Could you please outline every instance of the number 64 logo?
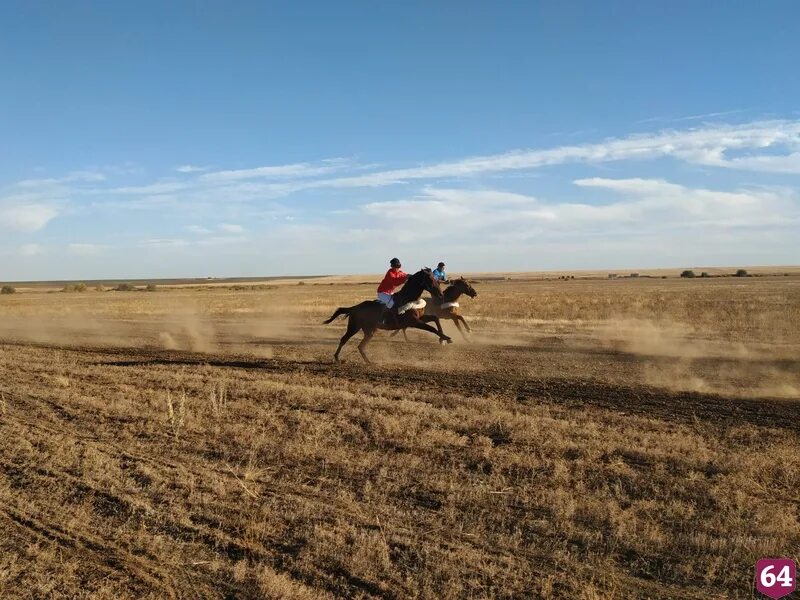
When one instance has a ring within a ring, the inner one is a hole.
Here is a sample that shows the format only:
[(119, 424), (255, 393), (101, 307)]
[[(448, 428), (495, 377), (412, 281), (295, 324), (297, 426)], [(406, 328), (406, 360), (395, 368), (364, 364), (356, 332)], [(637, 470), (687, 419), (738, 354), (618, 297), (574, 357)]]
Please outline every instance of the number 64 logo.
[(761, 593), (775, 600), (785, 597), (792, 593), (796, 588), (796, 566), (793, 560), (785, 558), (779, 559), (775, 559), (765, 558), (758, 561), (756, 565), (756, 589)]

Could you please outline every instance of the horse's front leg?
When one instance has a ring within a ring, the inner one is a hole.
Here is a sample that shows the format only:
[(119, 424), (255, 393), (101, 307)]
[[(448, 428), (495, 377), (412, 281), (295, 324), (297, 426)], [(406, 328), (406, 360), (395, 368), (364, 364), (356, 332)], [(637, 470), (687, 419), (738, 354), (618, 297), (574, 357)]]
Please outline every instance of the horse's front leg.
[(458, 315), (454, 315), (452, 318), (455, 324), (465, 341), (470, 341), (465, 332), (462, 328)]
[[(425, 323), (418, 319), (416, 319), (408, 324), (408, 328), (409, 327), (425, 330), (423, 331), (428, 331), (438, 336), (440, 340), (447, 343), (451, 343), (452, 339), (446, 335), (441, 331), (439, 331), (426, 323)], [(439, 323), (439, 330), (441, 330), (441, 326)]]
[(464, 326), (466, 328), (467, 332), (471, 333), (472, 331), (468, 324), (464, 318), (464, 317), (457, 313), (455, 313), (454, 316), (454, 320), (460, 321)]
[(397, 329), (393, 331), (390, 335), (390, 337), (394, 337), (401, 332), (402, 332), (405, 340), (407, 342), (409, 341), (406, 332), (406, 328), (401, 328), (403, 329)]
[(435, 323), (440, 336), (444, 335), (443, 329), (441, 325), (440, 319), (434, 315), (423, 315), (419, 320), (424, 323), (433, 322)]

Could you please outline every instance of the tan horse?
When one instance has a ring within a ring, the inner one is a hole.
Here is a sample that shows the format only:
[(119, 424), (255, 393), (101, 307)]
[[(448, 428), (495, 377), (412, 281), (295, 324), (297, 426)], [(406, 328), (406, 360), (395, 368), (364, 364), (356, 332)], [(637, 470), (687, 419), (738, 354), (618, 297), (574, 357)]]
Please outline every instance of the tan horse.
[[(472, 298), (476, 298), (477, 292), (464, 277), (450, 281), (450, 285), (444, 292), (442, 298), (438, 298), (434, 297), (426, 299), (426, 305), (423, 314), (427, 317), (435, 317), (438, 319), (447, 319), (452, 320), (465, 340), (469, 340), (462, 328), (462, 323), (467, 332), (471, 332), (471, 329), (459, 311), (458, 299), (463, 293)], [(405, 328), (401, 329), (406, 340), (408, 340)], [(391, 337), (395, 336), (400, 331), (394, 331), (391, 335)]]

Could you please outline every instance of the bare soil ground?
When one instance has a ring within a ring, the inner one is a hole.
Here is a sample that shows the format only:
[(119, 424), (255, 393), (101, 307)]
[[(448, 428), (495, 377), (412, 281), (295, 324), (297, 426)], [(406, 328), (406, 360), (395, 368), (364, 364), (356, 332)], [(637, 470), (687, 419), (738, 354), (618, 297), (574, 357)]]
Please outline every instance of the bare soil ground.
[(0, 299), (0, 598), (750, 598), (755, 560), (763, 556), (799, 556), (800, 542), (800, 278), (793, 276), (737, 279), (588, 281), (478, 281), (478, 298), (461, 303), (474, 332), (467, 343), (446, 323), (456, 343), (441, 348), (430, 335), (412, 331), (408, 343), (381, 333), (368, 350), (378, 365), (361, 365), (353, 342), (344, 352), (345, 364), (330, 361), (345, 324), (319, 325), (336, 308), (370, 296), (375, 285), (349, 281), (145, 292), (19, 293)]

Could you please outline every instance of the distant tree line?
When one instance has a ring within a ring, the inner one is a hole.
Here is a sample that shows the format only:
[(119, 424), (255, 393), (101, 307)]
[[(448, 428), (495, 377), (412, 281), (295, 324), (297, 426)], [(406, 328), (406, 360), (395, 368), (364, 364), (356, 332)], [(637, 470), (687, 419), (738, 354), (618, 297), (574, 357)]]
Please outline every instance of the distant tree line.
[[(681, 278), (694, 278), (697, 276), (693, 270), (683, 270), (680, 275)], [(739, 277), (748, 277), (750, 276), (745, 269), (738, 269), (732, 276)], [(700, 276), (702, 278), (707, 278), (712, 276), (707, 272), (702, 272)]]

